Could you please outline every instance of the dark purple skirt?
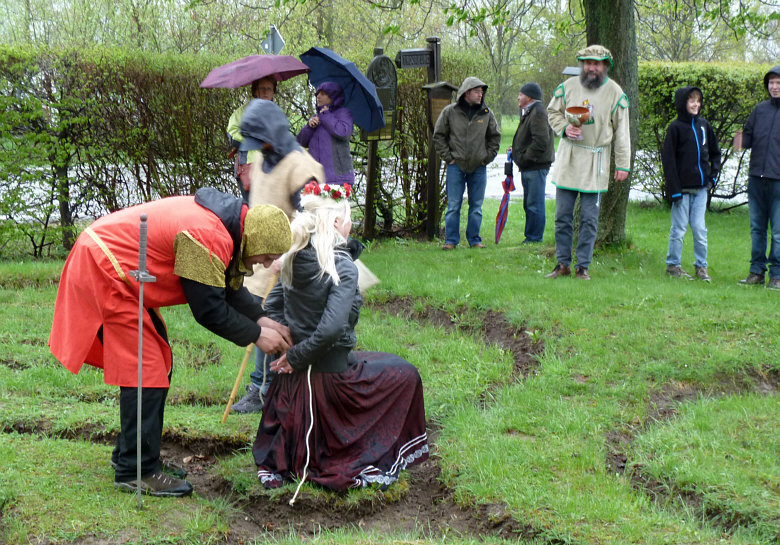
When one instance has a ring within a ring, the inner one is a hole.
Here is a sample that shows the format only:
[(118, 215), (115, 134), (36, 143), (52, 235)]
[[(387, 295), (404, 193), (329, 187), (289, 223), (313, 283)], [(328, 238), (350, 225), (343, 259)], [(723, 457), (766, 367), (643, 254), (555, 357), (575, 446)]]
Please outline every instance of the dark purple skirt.
[[(353, 352), (348, 369), (341, 373), (311, 373), (311, 388), (313, 395), (314, 424), (309, 440), (310, 456), (306, 479), (328, 488), (341, 491), (374, 483), (386, 486), (396, 481), (401, 470), (428, 459), (428, 451), (422, 383), (418, 372), (413, 365), (396, 355), (378, 352)], [(252, 449), (260, 481), (268, 488), (275, 488), (302, 476), (307, 457), (306, 436), (310, 424), (309, 393), (306, 371), (276, 376), (270, 386), (257, 435)]]

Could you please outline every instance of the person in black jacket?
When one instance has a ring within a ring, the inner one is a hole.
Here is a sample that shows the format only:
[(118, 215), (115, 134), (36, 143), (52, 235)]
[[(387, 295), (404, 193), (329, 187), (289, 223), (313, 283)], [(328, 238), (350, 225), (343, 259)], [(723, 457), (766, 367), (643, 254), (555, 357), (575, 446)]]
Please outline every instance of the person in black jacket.
[(309, 480), (327, 488), (340, 491), (375, 484), (384, 488), (396, 480), (401, 470), (429, 458), (422, 384), (417, 368), (395, 354), (354, 350), (357, 341), (355, 330), (362, 302), (358, 284), (358, 270), (354, 262), (362, 251), (362, 244), (348, 238), (352, 224), (348, 200), (305, 194), (302, 199), (303, 211), (292, 220), (293, 246), (282, 258), (281, 280), (266, 298), (266, 310), (271, 318), (289, 327), (294, 344), (270, 366), (277, 374), (265, 399), (261, 420), (252, 450), (261, 483), (269, 489), (297, 479)]
[[(764, 86), (769, 94), (769, 99), (761, 102), (753, 109), (743, 128), (741, 139), (735, 138), (735, 147), (752, 149), (750, 160), (748, 183), (748, 197), (752, 248), (749, 275), (739, 284), (764, 285), (766, 271), (768, 266), (770, 279), (767, 287), (780, 290), (780, 65), (776, 65), (764, 76)], [(771, 240), (769, 254), (767, 258), (767, 231), (771, 224)]]
[(553, 131), (549, 124), (546, 108), (542, 103), (542, 90), (537, 82), (529, 82), (522, 87), (518, 97), (518, 104), (521, 110), (521, 118), (513, 139), (512, 150), (512, 158), (520, 171), (523, 190), (523, 207), (526, 217), (524, 231), (525, 239), (523, 243), (542, 242), (545, 225), (545, 190), (547, 176), (555, 155)]
[(694, 244), (694, 264), (696, 277), (706, 282), (710, 281), (707, 268), (707, 233), (705, 219), (708, 191), (716, 185), (718, 174), (721, 168), (721, 153), (714, 133), (709, 123), (699, 115), (702, 104), (702, 93), (700, 88), (689, 86), (676, 90), (674, 102), (678, 115), (668, 128), (662, 152), (662, 158), (667, 194), (672, 203), (669, 247), (666, 259), (666, 273), (672, 277), (693, 278), (681, 268), (681, 256), (684, 236), (690, 223)]

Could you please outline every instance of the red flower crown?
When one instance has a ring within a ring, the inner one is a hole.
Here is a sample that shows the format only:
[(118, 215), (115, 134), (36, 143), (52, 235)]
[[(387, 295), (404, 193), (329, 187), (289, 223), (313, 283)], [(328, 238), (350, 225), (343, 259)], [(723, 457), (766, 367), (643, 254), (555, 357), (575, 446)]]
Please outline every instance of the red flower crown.
[(329, 197), (337, 201), (343, 198), (349, 198), (353, 192), (350, 184), (346, 183), (342, 186), (336, 185), (332, 187), (327, 184), (321, 185), (314, 181), (312, 181), (305, 185), (303, 191), (304, 195), (308, 195), (310, 194), (325, 197)]

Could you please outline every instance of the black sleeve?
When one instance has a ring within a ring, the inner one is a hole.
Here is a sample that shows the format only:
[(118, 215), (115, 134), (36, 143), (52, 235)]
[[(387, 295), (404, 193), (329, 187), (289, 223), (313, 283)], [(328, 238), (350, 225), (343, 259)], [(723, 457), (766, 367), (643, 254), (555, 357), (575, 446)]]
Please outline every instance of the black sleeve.
[(349, 238), (346, 245), (349, 252), (351, 256), (353, 261), (359, 259), (362, 252), (365, 247), (359, 240), (353, 238)]
[(240, 346), (245, 346), (256, 342), (260, 334), (261, 329), (256, 320), (265, 315), (260, 304), (256, 302), (246, 288), (230, 293), (227, 289), (210, 286), (184, 278), (180, 278), (185, 296), (195, 319), (199, 324), (216, 334)]

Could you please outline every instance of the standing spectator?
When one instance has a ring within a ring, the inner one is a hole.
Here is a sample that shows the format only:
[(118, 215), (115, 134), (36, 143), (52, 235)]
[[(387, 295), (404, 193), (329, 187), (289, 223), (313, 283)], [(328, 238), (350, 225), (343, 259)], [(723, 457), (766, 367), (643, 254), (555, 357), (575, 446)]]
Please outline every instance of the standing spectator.
[[(764, 76), (764, 85), (769, 94), (769, 99), (758, 104), (752, 111), (743, 129), (741, 143), (737, 142), (737, 147), (751, 149), (748, 183), (748, 197), (752, 248), (749, 275), (739, 283), (749, 285), (764, 284), (768, 264), (770, 277), (768, 287), (772, 289), (780, 289), (780, 65), (776, 65)], [(771, 224), (771, 238), (769, 254), (767, 259), (767, 230)]]
[[(579, 51), (577, 57), (581, 67), (581, 76), (570, 78), (556, 88), (548, 108), (550, 124), (556, 134), (561, 136), (551, 174), (552, 182), (556, 187), (556, 206), (555, 233), (557, 265), (547, 278), (571, 275), (574, 208), (579, 195), (581, 214), (578, 245), (576, 249), (577, 265), (574, 273), (578, 279), (589, 280), (588, 268), (591, 262), (597, 231), (600, 195), (608, 189), (611, 154), (614, 141), (616, 170), (613, 177), (617, 182), (626, 180), (630, 171), (629, 101), (620, 86), (608, 77), (608, 69), (614, 65), (611, 52), (603, 46), (593, 44)], [(565, 109), (572, 106), (586, 107), (590, 113), (588, 120), (580, 126), (573, 125), (567, 118)]]
[(353, 116), (350, 110), (344, 106), (345, 98), (342, 88), (338, 83), (327, 81), (320, 84), (316, 90), (317, 114), (308, 120), (297, 136), (297, 141), (303, 146), (308, 147), (310, 154), (324, 167), (326, 183), (333, 185), (354, 184), (354, 169), (352, 157), (350, 153), (350, 140), (353, 130)]
[(458, 90), (456, 103), (445, 106), (436, 123), (433, 138), (434, 148), (447, 166), (446, 184), (448, 205), (445, 217), (445, 243), (442, 250), (453, 250), (460, 242), (460, 213), (464, 191), (468, 187), (468, 213), (466, 237), (471, 248), (485, 248), (480, 236), (482, 209), (486, 185), (486, 165), (496, 157), (500, 143), (500, 132), (494, 115), (484, 103), (484, 95), (488, 86), (476, 77), (467, 77)]
[(259, 150), (238, 150), (243, 139), (240, 129), (241, 120), (245, 110), (252, 99), (260, 99), (272, 101), (277, 89), (277, 82), (274, 78), (269, 76), (254, 81), (251, 86), (250, 96), (244, 104), (233, 111), (228, 123), (227, 130), (232, 149), (230, 157), (237, 157), (235, 173), (243, 200), (247, 201), (251, 183), (249, 173), (252, 165), (256, 162), (262, 162), (263, 158)]
[(692, 278), (681, 266), (681, 256), (684, 236), (690, 223), (694, 244), (694, 264), (696, 277), (707, 282), (711, 281), (707, 269), (707, 233), (705, 219), (708, 191), (715, 186), (721, 166), (721, 153), (712, 128), (705, 118), (698, 116), (703, 102), (700, 88), (689, 86), (678, 89), (675, 94), (674, 103), (678, 116), (668, 127), (662, 154), (662, 159), (667, 193), (672, 203), (668, 253), (666, 259), (666, 274), (680, 278)]
[(512, 150), (512, 158), (520, 171), (523, 190), (523, 206), (525, 214), (524, 243), (542, 242), (545, 225), (545, 189), (547, 176), (555, 155), (553, 131), (549, 124), (546, 110), (542, 103), (542, 89), (535, 81), (523, 85), (518, 96), (518, 104), (521, 110), (521, 118), (513, 139)]

